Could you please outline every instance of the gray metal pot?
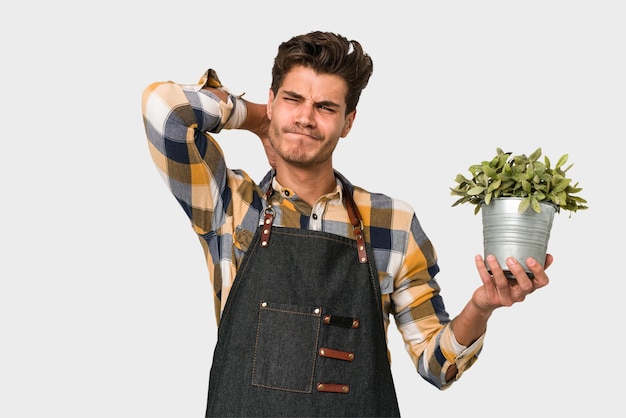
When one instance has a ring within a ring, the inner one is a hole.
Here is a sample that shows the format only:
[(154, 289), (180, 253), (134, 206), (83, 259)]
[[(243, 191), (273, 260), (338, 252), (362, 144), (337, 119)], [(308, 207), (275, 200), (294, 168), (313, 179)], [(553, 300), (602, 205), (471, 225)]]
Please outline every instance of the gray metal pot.
[(538, 213), (529, 208), (523, 213), (518, 213), (518, 207), (522, 198), (506, 197), (492, 200), (489, 205), (481, 204), (483, 226), (484, 256), (491, 254), (495, 256), (508, 278), (514, 278), (513, 274), (507, 269), (506, 260), (509, 256), (517, 259), (531, 278), (533, 276), (525, 262), (528, 257), (532, 257), (540, 263), (544, 264), (554, 215), (559, 209), (553, 204), (545, 202), (540, 202), (542, 212)]

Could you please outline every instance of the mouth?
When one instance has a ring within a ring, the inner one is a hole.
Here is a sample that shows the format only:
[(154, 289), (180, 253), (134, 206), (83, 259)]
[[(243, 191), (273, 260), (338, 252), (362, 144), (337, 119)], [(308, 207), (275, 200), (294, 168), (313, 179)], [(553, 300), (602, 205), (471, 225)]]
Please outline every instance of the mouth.
[(305, 130), (293, 129), (285, 129), (284, 133), (296, 136), (303, 136), (318, 141), (321, 139), (319, 135), (315, 132)]

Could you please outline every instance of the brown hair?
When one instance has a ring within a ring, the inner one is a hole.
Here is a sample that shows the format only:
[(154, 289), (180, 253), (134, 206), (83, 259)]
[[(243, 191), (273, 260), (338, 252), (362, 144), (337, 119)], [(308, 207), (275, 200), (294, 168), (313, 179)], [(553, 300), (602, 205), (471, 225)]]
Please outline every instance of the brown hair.
[(373, 71), (373, 61), (363, 50), (358, 41), (350, 40), (338, 34), (327, 32), (316, 31), (305, 34), (296, 36), (280, 44), (272, 70), (272, 80), (271, 89), (276, 95), (286, 75), (295, 66), (300, 65), (313, 69), (316, 73), (337, 75), (347, 83), (346, 106), (346, 114), (355, 110), (362, 91), (366, 86)]

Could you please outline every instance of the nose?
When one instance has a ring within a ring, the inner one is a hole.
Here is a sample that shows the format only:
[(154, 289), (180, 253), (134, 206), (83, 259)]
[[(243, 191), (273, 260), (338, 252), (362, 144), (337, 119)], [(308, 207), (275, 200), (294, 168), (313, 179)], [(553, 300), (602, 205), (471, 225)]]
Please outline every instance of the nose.
[(315, 104), (304, 101), (298, 107), (298, 111), (296, 117), (296, 123), (302, 126), (311, 126), (315, 124)]

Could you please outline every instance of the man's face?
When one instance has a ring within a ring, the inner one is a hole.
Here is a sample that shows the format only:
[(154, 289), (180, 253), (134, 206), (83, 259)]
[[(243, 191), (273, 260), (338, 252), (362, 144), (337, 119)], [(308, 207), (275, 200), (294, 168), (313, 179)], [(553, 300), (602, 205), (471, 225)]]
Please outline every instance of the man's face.
[(345, 100), (347, 89), (346, 83), (338, 76), (326, 74), (316, 74), (312, 69), (302, 66), (296, 66), (286, 76), (276, 95), (270, 90), (267, 112), (270, 122), (269, 137), (279, 159), (296, 166), (309, 168), (319, 165), (332, 164), (332, 154), (340, 138), (346, 136), (351, 129), (356, 110), (345, 116), (346, 105)]

